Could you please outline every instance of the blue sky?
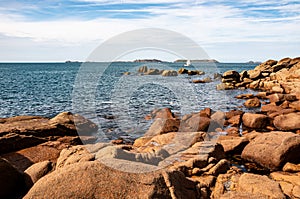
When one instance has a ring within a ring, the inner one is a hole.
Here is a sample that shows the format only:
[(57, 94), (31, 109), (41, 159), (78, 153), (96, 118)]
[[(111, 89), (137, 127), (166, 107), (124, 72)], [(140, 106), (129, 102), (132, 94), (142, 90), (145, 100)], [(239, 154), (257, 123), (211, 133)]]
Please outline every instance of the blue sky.
[[(96, 47), (111, 37), (125, 32), (142, 28), (162, 28), (178, 32), (196, 41), (207, 53), (210, 57), (225, 62), (234, 62), (254, 60), (261, 61), (272, 58), (279, 59), (287, 56), (292, 57), (300, 56), (300, 2), (291, 0), (276, 1), (272, 0), (267, 1), (251, 0), (230, 1), (216, 0), (211, 1), (205, 0), (189, 0), (185, 1), (173, 0), (147, 0), (143, 1), (131, 0), (110, 1), (106, 0), (46, 0), (42, 1), (28, 0), (0, 0), (0, 62), (13, 61), (55, 61), (76, 60), (85, 60)], [(137, 58), (151, 58), (154, 54), (139, 53)], [(164, 54), (162, 57), (152, 57), (163, 59), (174, 59)], [(134, 59), (135, 54), (127, 59)]]

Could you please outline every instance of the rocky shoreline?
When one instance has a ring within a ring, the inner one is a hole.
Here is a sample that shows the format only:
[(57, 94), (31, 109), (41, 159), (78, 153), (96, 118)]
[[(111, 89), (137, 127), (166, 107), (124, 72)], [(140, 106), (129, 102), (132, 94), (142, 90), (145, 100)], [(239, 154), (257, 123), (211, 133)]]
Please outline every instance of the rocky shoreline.
[[(97, 125), (81, 116), (66, 112), (62, 113), (51, 119), (34, 116), (22, 116), (0, 119), (0, 198), (164, 198), (290, 198), (300, 198), (300, 70), (300, 58), (286, 58), (279, 61), (270, 60), (259, 65), (253, 70), (240, 72), (228, 71), (222, 75), (222, 82), (217, 89), (253, 89), (261, 91), (256, 94), (244, 94), (236, 97), (245, 100), (244, 106), (250, 110), (246, 112), (237, 109), (226, 112), (215, 111), (208, 108), (184, 116), (180, 118), (174, 115), (170, 109), (165, 108), (154, 111), (147, 117), (153, 119), (153, 123), (143, 137), (136, 139), (133, 144), (124, 143), (122, 139), (114, 140), (109, 143), (96, 143)], [(143, 73), (149, 72), (144, 68)]]

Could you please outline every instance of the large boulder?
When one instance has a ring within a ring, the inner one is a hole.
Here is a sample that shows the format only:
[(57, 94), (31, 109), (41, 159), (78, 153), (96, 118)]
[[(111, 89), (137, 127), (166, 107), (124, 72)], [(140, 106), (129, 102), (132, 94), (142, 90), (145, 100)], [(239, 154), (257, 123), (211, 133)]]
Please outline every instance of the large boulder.
[(266, 127), (268, 123), (268, 117), (262, 114), (246, 113), (242, 116), (243, 125), (249, 128), (256, 129), (262, 129)]
[(291, 113), (283, 115), (278, 115), (280, 116), (275, 117), (273, 122), (275, 127), (280, 130), (287, 131), (292, 131), (300, 129), (300, 114), (299, 112), (297, 113)]
[(124, 198), (197, 198), (198, 196), (194, 182), (187, 180), (181, 172), (177, 171), (160, 171), (145, 173), (127, 173), (112, 169), (104, 165), (97, 161), (85, 162), (73, 164), (62, 169), (57, 170), (39, 180), (30, 190), (24, 198), (24, 199), (35, 198), (96, 198), (117, 198), (115, 199)]
[(250, 161), (255, 162), (264, 167), (268, 168), (272, 170), (277, 170), (283, 167), (285, 163), (289, 162), (294, 163), (300, 163), (300, 153), (298, 152), (300, 149), (300, 136), (290, 132), (271, 132), (269, 133), (264, 133), (257, 136), (245, 147), (242, 153), (242, 158)]
[(25, 187), (23, 175), (15, 168), (8, 163), (5, 159), (0, 158), (0, 198), (20, 198), (21, 194), (25, 191), (24, 188)]

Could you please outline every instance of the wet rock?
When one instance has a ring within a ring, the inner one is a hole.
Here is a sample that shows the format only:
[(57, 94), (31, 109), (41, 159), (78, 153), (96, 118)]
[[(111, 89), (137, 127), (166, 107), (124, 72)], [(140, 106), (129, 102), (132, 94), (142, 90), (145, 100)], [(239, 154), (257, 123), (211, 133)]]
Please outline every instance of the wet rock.
[(288, 162), (294, 163), (299, 161), (300, 155), (297, 151), (300, 150), (300, 136), (290, 132), (271, 132), (269, 133), (264, 133), (257, 136), (245, 147), (242, 153), (242, 158), (253, 162), (257, 163), (262, 166), (268, 168), (272, 170), (277, 170), (281, 168)]
[(240, 176), (238, 183), (238, 192), (244, 192), (249, 193), (249, 195), (255, 194), (262, 195), (267, 198), (278, 199), (282, 198), (282, 199), (286, 198), (281, 189), (278, 183), (270, 179), (266, 176), (257, 175), (255, 174), (246, 173)]
[(268, 123), (268, 117), (262, 114), (246, 113), (245, 113), (242, 118), (243, 124), (245, 126), (254, 129), (262, 129), (266, 127)]
[(261, 105), (261, 103), (259, 99), (255, 97), (256, 98), (250, 99), (248, 99), (244, 104), (245, 107), (250, 108), (254, 108), (262, 106)]
[(300, 113), (290, 113), (288, 114), (282, 115), (275, 117), (273, 122), (275, 127), (280, 130), (288, 131), (292, 131), (300, 129), (300, 122), (299, 124), (300, 118)]
[(171, 196), (176, 196), (180, 198), (196, 198), (198, 195), (195, 187), (195, 183), (186, 179), (182, 173), (178, 171), (159, 171), (147, 173), (127, 173), (112, 169), (96, 161), (91, 162), (84, 162), (71, 165), (63, 169), (57, 170), (39, 180), (24, 198), (24, 199), (33, 198), (74, 198), (74, 196), (77, 198), (125, 198), (171, 198)]
[(24, 191), (24, 187), (25, 187), (23, 176), (18, 170), (11, 165), (5, 160), (1, 158), (0, 159), (0, 198), (19, 198)]
[(126, 76), (132, 74), (129, 72), (125, 72), (122, 74)]

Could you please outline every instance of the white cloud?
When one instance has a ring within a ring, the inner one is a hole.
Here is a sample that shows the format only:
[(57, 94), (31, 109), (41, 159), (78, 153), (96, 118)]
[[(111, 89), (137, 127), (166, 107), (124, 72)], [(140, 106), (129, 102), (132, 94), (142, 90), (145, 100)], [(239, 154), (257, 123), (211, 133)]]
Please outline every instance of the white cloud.
[[(291, 16), (274, 18), (246, 17), (245, 11), (232, 6), (216, 5), (206, 6), (202, 5), (200, 1), (189, 1), (196, 4), (185, 4), (178, 1), (164, 0), (165, 3), (172, 2), (176, 2), (178, 6), (172, 7), (146, 7), (140, 10), (122, 9), (120, 12), (134, 13), (136, 11), (143, 11), (151, 13), (151, 17), (130, 19), (100, 17), (90, 20), (77, 19), (73, 18), (50, 21), (29, 21), (21, 15), (4, 14), (0, 15), (0, 33), (8, 37), (17, 38), (27, 38), (25, 39), (44, 46), (67, 47), (76, 47), (96, 42), (100, 42), (120, 33), (131, 30), (142, 28), (164, 28), (179, 32), (188, 36), (202, 45), (212, 45), (218, 48), (218, 43), (234, 43), (249, 44), (249, 42), (268, 42), (269, 46), (281, 42), (285, 44), (287, 42), (299, 44), (300, 38), (299, 16)], [(130, 3), (162, 3), (157, 0), (147, 1), (124, 0), (121, 2)], [(261, 4), (261, 1), (255, 0), (244, 0), (239, 3), (246, 3)], [(290, 6), (278, 6), (274, 8), (283, 11), (289, 10)], [(105, 4), (112, 2), (104, 0), (87, 0)], [(219, 55), (221, 59), (225, 59), (226, 49), (224, 49), (224, 55)], [(216, 48), (215, 53), (221, 50)], [(295, 45), (290, 47), (295, 49)]]

